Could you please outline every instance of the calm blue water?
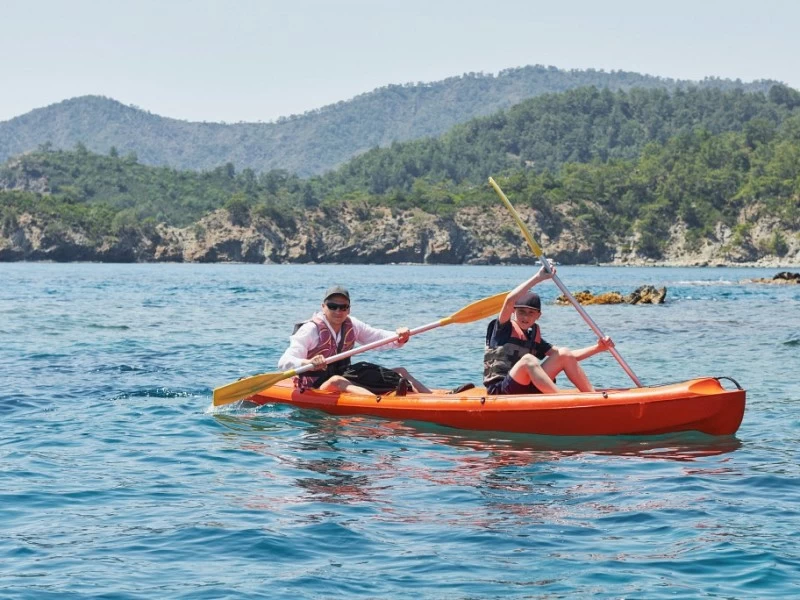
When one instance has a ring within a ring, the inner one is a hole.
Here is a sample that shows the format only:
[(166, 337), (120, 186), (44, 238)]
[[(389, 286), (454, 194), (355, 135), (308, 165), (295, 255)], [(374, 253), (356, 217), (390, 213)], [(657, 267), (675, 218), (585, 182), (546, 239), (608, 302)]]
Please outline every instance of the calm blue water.
[[(512, 287), (532, 273), (523, 267), (0, 264), (0, 598), (783, 598), (800, 596), (800, 288), (741, 284), (742, 279), (775, 275), (777, 269), (560, 267), (559, 276), (570, 289), (629, 292), (642, 283), (669, 287), (664, 306), (606, 306), (587, 309), (644, 383), (661, 383), (702, 375), (732, 375), (749, 391), (743, 426), (735, 437), (717, 438), (695, 434), (641, 438), (563, 438), (482, 433), (367, 418), (340, 418), (284, 406), (210, 411), (211, 389), (244, 375), (274, 370), (294, 322), (308, 317), (331, 282), (350, 286), (355, 315), (385, 328), (420, 326), (444, 318), (473, 301)], [(428, 384), (442, 388), (480, 379), (484, 322), (444, 327), (416, 337), (402, 350), (361, 355), (390, 366), (403, 365)], [(593, 344), (593, 335), (573, 308), (546, 305), (542, 322), (546, 340), (575, 347)], [(629, 386), (626, 374), (607, 353), (583, 363), (595, 385)], [(558, 293), (548, 282), (538, 289), (549, 303)]]

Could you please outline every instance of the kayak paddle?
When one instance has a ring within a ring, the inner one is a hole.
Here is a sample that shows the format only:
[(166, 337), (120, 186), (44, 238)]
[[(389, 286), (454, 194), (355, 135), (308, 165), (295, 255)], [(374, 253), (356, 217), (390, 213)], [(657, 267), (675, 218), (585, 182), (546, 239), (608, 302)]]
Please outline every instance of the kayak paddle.
[[(536, 242), (522, 219), (494, 179), (489, 176), (489, 182), (510, 212), (520, 228), (529, 245), (548, 273), (553, 273), (550, 263), (543, 253), (542, 249)], [(605, 337), (603, 333), (588, 314), (555, 274), (552, 278), (554, 282), (568, 300), (577, 310), (581, 316), (597, 336), (599, 340)], [(638, 387), (643, 387), (640, 381), (618, 352), (614, 346), (608, 349), (623, 369)]]
[[(281, 381), (314, 369), (314, 365), (309, 364), (282, 372), (267, 373), (246, 377), (213, 390), (213, 404), (217, 406), (227, 404), (253, 395)], [(501, 309), (508, 292), (503, 292), (467, 305), (455, 313), (438, 321), (410, 330), (409, 336), (416, 335), (436, 328), (454, 323), (470, 323), (497, 314)], [(328, 357), (325, 361), (326, 365), (398, 340), (399, 336), (395, 335)]]

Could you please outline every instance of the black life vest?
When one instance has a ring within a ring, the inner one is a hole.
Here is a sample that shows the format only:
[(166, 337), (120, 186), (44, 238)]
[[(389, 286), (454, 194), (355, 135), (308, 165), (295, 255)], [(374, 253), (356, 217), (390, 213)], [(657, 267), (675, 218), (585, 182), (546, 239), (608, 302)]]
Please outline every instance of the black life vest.
[(498, 320), (494, 319), (488, 325), (486, 337), (484, 360), (484, 385), (488, 385), (504, 378), (515, 364), (526, 354), (533, 354), (536, 346), (542, 340), (539, 325), (535, 324), (525, 332), (514, 319), (510, 320), (511, 330), (509, 337), (503, 336), (498, 340), (496, 335), (493, 340), (493, 334), (498, 326)]

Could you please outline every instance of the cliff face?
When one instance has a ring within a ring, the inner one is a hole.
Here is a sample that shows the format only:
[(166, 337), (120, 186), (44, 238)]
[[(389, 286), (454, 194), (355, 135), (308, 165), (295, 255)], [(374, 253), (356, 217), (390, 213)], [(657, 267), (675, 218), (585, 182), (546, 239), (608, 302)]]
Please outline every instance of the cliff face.
[[(387, 208), (357, 208), (346, 206), (340, 209), (317, 209), (307, 212), (302, 220), (287, 217), (279, 224), (270, 219), (254, 217), (247, 223), (233, 224), (227, 211), (220, 210), (185, 229), (157, 226), (148, 232), (128, 231), (117, 236), (93, 240), (83, 232), (50, 227), (28, 214), (20, 215), (15, 226), (0, 230), (0, 261), (38, 261), (159, 262), (332, 263), (373, 264), (402, 263), (451, 264), (533, 264), (536, 258), (503, 207), (463, 209), (451, 217), (434, 216), (418, 210), (394, 212)], [(769, 254), (768, 241), (781, 226), (778, 222), (764, 218), (751, 223), (747, 240), (736, 239), (731, 229), (719, 225), (714, 240), (695, 247), (687, 247), (684, 230), (679, 224), (673, 227), (665, 255), (657, 263), (682, 265), (746, 264), (787, 265), (800, 264), (800, 242), (797, 232), (782, 230), (788, 250), (780, 257)], [(553, 217), (522, 208), (521, 214), (549, 259), (565, 264), (608, 263), (623, 264), (651, 264), (656, 262), (636, 255), (623, 247), (591, 245), (577, 224), (571, 223), (566, 215)]]

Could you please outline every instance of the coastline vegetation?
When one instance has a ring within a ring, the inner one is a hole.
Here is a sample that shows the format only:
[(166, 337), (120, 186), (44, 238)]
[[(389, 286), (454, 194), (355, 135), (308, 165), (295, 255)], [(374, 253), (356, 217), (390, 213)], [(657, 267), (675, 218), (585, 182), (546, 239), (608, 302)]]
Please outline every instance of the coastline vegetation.
[[(788, 231), (800, 230), (800, 92), (776, 84), (766, 94), (711, 89), (610, 91), (586, 88), (536, 97), (506, 110), (457, 126), (445, 135), (373, 149), (324, 175), (303, 178), (281, 169), (258, 173), (248, 168), (238, 171), (232, 162), (201, 172), (142, 165), (133, 153), (122, 155), (114, 148), (105, 156), (91, 152), (81, 143), (72, 150), (55, 150), (48, 144), (0, 165), (0, 234), (11, 236), (22, 214), (32, 215), (45, 224), (46, 234), (77, 228), (92, 240), (148, 233), (159, 223), (188, 228), (210, 212), (224, 207), (234, 224), (247, 226), (254, 215), (274, 220), (280, 227), (290, 229), (308, 208), (331, 210), (346, 201), (366, 213), (380, 206), (396, 211), (414, 209), (445, 217), (466, 206), (485, 206), (495, 201), (485, 179), (492, 174), (518, 202), (527, 202), (538, 212), (539, 225), (549, 236), (556, 236), (567, 226), (578, 229), (599, 251), (610, 242), (636, 237), (636, 252), (643, 257), (659, 259), (672, 224), (685, 224), (687, 246), (700, 245), (721, 222), (735, 230), (731, 245), (748, 243), (747, 225), (737, 225), (737, 217), (748, 207), (754, 220), (762, 213), (778, 216)], [(784, 234), (777, 230), (765, 251), (780, 257), (788, 248)]]

